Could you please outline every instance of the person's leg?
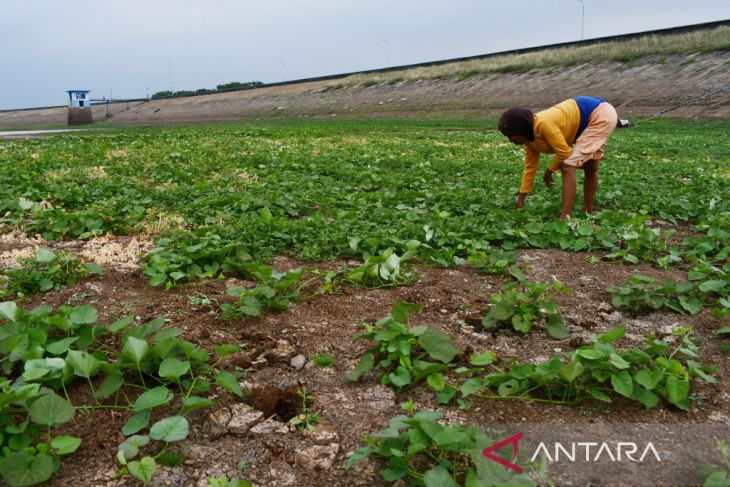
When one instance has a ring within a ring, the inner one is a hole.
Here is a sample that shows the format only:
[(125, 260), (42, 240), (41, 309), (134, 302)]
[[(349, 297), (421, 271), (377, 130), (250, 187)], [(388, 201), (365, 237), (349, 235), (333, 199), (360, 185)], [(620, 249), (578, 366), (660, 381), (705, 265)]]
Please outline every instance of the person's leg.
[(561, 164), (562, 182), (562, 209), (560, 217), (561, 220), (565, 220), (567, 216), (572, 215), (576, 189), (576, 166)]
[(589, 160), (583, 165), (584, 173), (584, 200), (582, 212), (588, 214), (592, 213), (594, 200), (598, 189), (598, 175), (600, 164), (600, 160)]

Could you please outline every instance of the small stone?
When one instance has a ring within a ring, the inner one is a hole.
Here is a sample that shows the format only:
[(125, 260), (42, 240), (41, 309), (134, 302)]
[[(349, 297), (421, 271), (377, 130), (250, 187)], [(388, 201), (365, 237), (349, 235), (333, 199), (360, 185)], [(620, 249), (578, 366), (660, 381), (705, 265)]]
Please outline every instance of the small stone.
[(283, 487), (295, 484), (297, 480), (294, 472), (289, 464), (282, 460), (275, 460), (269, 464), (269, 472), (272, 478), (269, 484), (273, 487)]
[(609, 314), (605, 317), (608, 322), (615, 323), (622, 320), (623, 317), (621, 312), (619, 311), (613, 311), (613, 312)]
[(256, 411), (249, 405), (238, 403), (231, 406), (231, 413), (232, 417), (228, 425), (228, 432), (235, 434), (246, 434), (251, 428), (253, 426), (263, 420), (264, 414), (260, 411)]
[(248, 432), (255, 435), (276, 434), (285, 434), (289, 432), (289, 428), (287, 424), (271, 419), (267, 419), (253, 426)]
[(297, 370), (301, 370), (304, 366), (306, 364), (307, 360), (305, 356), (301, 354), (298, 355), (291, 359), (290, 363), (291, 367), (292, 367)]
[(335, 458), (339, 450), (339, 443), (331, 443), (327, 445), (315, 445), (306, 449), (298, 450), (296, 452), (296, 462), (309, 470), (329, 470), (332, 466)]
[(392, 389), (382, 386), (374, 386), (369, 388), (361, 395), (360, 399), (370, 408), (380, 411), (384, 411), (391, 408), (395, 405), (395, 393)]
[(270, 355), (274, 360), (281, 361), (286, 361), (291, 359), (296, 353), (296, 349), (286, 340), (278, 340), (276, 343), (276, 347), (269, 353), (266, 354), (267, 359)]
[(447, 314), (448, 312), (448, 310), (447, 309), (443, 309), (443, 308), (438, 311), (443, 314)]
[(210, 434), (214, 436), (219, 436), (228, 433), (228, 425), (232, 417), (230, 409), (226, 408), (222, 408), (213, 412), (208, 415), (208, 422)]
[(339, 440), (338, 434), (336, 432), (327, 430), (321, 427), (317, 427), (314, 431), (306, 431), (305, 435), (315, 443), (318, 444), (329, 444), (338, 442)]
[(214, 448), (201, 445), (194, 445), (189, 448), (184, 456), (184, 465), (197, 465), (209, 462), (210, 458), (216, 458), (220, 453)]

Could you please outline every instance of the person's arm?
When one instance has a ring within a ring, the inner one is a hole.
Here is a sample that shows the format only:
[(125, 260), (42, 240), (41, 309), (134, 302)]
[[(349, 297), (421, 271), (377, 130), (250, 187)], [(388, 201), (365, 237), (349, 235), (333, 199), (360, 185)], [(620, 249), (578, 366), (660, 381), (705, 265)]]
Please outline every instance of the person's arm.
[(568, 144), (559, 128), (551, 122), (541, 124), (540, 129), (542, 134), (554, 152), (554, 156), (552, 162), (543, 175), (543, 180), (550, 189), (554, 188), (553, 173), (560, 171), (561, 163), (572, 154), (572, 149)]
[(524, 205), (524, 201), (528, 193), (532, 192), (534, 184), (535, 177), (539, 163), (540, 155), (538, 152), (525, 145), (525, 162), (520, 191), (517, 202), (517, 207), (521, 209)]

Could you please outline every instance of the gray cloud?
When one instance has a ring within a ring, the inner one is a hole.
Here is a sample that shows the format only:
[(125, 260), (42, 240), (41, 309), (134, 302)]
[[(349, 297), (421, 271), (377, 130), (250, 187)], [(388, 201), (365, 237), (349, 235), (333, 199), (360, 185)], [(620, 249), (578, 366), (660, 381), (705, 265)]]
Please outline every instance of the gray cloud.
[[(405, 0), (395, 1), (273, 0), (266, 2), (223, 0), (71, 0), (60, 2), (52, 0), (0, 1), (0, 65), (3, 71), (0, 108), (10, 108), (65, 104), (65, 89), (84, 88), (93, 90), (92, 96), (142, 97), (159, 90), (210, 88), (223, 82), (258, 80), (269, 82), (335, 73), (450, 58), (579, 39), (580, 29), (580, 4), (574, 0), (506, 2), (501, 1), (453, 0), (445, 2)], [(586, 0), (585, 38), (595, 37), (730, 18), (730, 4), (727, 0), (683, 1), (676, 0), (610, 1)]]

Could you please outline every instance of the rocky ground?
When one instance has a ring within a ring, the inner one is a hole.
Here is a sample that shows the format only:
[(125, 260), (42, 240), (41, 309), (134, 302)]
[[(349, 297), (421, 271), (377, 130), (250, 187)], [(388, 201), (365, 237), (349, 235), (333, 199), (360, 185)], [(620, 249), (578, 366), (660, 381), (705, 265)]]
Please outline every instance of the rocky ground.
[[(227, 358), (228, 365), (247, 369), (241, 383), (248, 395), (245, 403), (227, 395), (219, 397), (215, 407), (190, 414), (191, 432), (187, 440), (177, 444), (184, 456), (180, 465), (159, 470), (151, 486), (206, 485), (209, 477), (245, 477), (258, 486), (387, 485), (378, 474), (383, 465), (365, 460), (348, 471), (344, 466), (347, 456), (364, 445), (362, 436), (384, 428), (389, 418), (401, 413), (400, 403), (412, 398), (419, 409), (435, 409), (434, 395), (424, 385), (398, 394), (371, 375), (356, 384), (343, 380), (370, 344), (353, 338), (363, 320), (372, 322), (382, 317), (400, 300), (419, 303), (425, 308), (411, 323), (433, 326), (449, 334), (461, 352), (492, 350), (502, 359), (516, 358), (539, 362), (560, 350), (567, 351), (583, 344), (591, 336), (624, 324), (627, 335), (618, 345), (624, 347), (640, 346), (644, 334), (668, 335), (679, 326), (693, 326), (696, 335), (706, 339), (700, 361), (719, 368), (717, 385), (698, 383), (692, 387), (700, 402), (688, 413), (661, 406), (646, 412), (638, 403), (626, 401), (598, 408), (590, 404), (578, 407), (520, 401), (473, 399), (469, 410), (439, 406), (448, 418), (482, 426), (497, 423), (584, 423), (619, 422), (720, 424), (730, 422), (730, 374), (727, 358), (711, 335), (722, 323), (705, 311), (695, 316), (659, 312), (633, 317), (612, 308), (607, 288), (638, 272), (658, 277), (681, 278), (681, 272), (665, 272), (646, 265), (628, 266), (608, 262), (590, 263), (591, 254), (535, 249), (518, 252), (532, 282), (557, 278), (574, 291), (558, 297), (564, 318), (572, 332), (572, 338), (558, 343), (537, 329), (525, 336), (508, 331), (485, 332), (479, 324), (489, 305), (489, 298), (506, 280), (467, 268), (440, 269), (417, 266), (418, 275), (412, 285), (390, 289), (361, 289), (348, 287), (295, 304), (290, 310), (245, 320), (221, 321), (217, 305), (230, 299), (225, 288), (237, 280), (204, 281), (166, 291), (148, 285), (138, 266), (138, 253), (150, 248), (149, 238), (106, 237), (85, 242), (47, 243), (16, 232), (0, 237), (0, 268), (9, 265), (15, 257), (31, 254), (36, 247), (66, 248), (105, 267), (104, 278), (91, 278), (56, 292), (37, 296), (21, 304), (25, 307), (46, 303), (56, 306), (90, 304), (99, 310), (102, 323), (133, 313), (141, 323), (161, 315), (185, 331), (183, 337), (209, 348), (222, 343), (237, 343), (243, 350)], [(78, 452), (65, 459), (60, 472), (49, 485), (77, 486), (136, 485), (130, 479), (116, 480), (116, 447), (124, 438), (119, 429), (130, 413), (96, 410), (59, 428), (59, 434), (72, 434), (84, 439)], [(304, 386), (315, 399), (308, 407), (322, 418), (313, 432), (300, 432), (286, 422), (303, 411), (299, 392)], [(281, 271), (300, 266), (334, 270), (340, 263), (302, 263), (281, 256), (273, 264)], [(333, 367), (317, 367), (311, 357), (327, 353), (337, 357)]]

